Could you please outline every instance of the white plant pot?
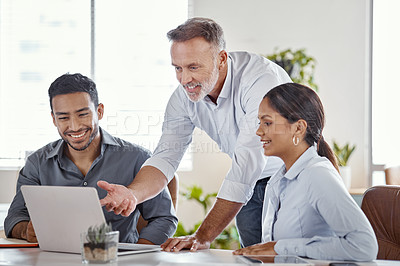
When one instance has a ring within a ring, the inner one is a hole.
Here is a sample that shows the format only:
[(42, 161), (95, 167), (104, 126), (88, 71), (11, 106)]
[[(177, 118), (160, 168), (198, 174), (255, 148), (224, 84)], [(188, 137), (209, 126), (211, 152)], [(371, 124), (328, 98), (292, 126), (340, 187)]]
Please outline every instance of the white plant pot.
[(351, 167), (349, 166), (340, 166), (339, 168), (340, 174), (342, 178), (346, 188), (349, 189), (351, 188)]

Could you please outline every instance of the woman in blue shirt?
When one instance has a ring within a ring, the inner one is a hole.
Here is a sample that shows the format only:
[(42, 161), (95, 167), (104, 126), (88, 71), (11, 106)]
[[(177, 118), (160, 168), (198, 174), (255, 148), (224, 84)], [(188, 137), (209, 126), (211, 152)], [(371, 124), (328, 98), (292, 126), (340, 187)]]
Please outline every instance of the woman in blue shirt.
[(322, 104), (317, 94), (311, 89), (302, 85), (293, 83), (288, 83), (276, 87), (267, 93), (260, 104), (258, 117), (261, 122), (256, 134), (261, 138), (265, 156), (279, 156), (286, 163), (268, 182), (264, 203), (262, 243), (234, 251), (234, 254), (251, 255), (270, 255), (283, 254), (294, 255), (324, 260), (344, 260), (367, 261), (375, 259), (378, 249), (377, 240), (370, 224), (366, 217), (347, 191), (338, 172), (338, 166), (332, 150), (322, 136), (322, 131), (324, 127), (324, 112)]

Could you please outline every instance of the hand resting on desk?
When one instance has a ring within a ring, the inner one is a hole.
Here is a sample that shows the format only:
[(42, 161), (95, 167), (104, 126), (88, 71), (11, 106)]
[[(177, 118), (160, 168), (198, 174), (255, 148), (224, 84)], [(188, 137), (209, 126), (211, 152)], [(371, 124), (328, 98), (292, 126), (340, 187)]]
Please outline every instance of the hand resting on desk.
[(17, 223), (12, 230), (11, 236), (14, 238), (23, 239), (27, 240), (29, 242), (37, 242), (36, 234), (35, 233), (32, 222), (30, 221), (23, 221), (18, 223)]
[(210, 246), (210, 242), (206, 241), (201, 241), (195, 236), (197, 235), (191, 235), (189, 236), (184, 236), (172, 238), (167, 239), (166, 242), (161, 245), (161, 247), (163, 251), (172, 252), (177, 252), (183, 249), (190, 249), (190, 251), (194, 252), (198, 250), (199, 249), (208, 249)]

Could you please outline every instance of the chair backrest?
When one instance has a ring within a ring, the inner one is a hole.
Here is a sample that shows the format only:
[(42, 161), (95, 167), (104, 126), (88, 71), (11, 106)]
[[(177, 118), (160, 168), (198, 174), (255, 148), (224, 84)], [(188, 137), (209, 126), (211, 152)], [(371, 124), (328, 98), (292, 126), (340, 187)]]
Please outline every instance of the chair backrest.
[[(171, 198), (175, 211), (177, 211), (178, 198), (179, 190), (179, 178), (177, 174), (175, 172), (175, 175), (172, 180), (168, 183), (168, 188)], [(145, 227), (147, 225), (147, 221), (143, 219), (143, 218), (140, 214), (137, 224), (137, 230), (140, 235), (140, 233), (141, 229)]]
[(386, 184), (389, 185), (400, 185), (400, 166), (392, 166), (394, 167), (389, 167), (385, 169), (385, 174)]
[(400, 260), (400, 186), (390, 186), (377, 186), (369, 188), (364, 194), (361, 207), (371, 224), (378, 240), (379, 249), (377, 259)]

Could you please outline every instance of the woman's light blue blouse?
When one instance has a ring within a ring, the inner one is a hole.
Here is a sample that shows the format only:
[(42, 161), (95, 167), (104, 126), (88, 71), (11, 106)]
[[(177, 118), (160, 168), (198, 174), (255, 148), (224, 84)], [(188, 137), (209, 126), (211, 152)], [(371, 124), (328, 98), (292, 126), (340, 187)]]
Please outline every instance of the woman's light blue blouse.
[(318, 155), (314, 145), (304, 152), (287, 172), (284, 166), (272, 177), (267, 186), (263, 212), (263, 242), (276, 241), (275, 250), (278, 254), (289, 254), (324, 260), (345, 260), (368, 261), (376, 258), (378, 247), (376, 237), (368, 220), (360, 208), (352, 198), (346, 189), (339, 174), (328, 159)]

